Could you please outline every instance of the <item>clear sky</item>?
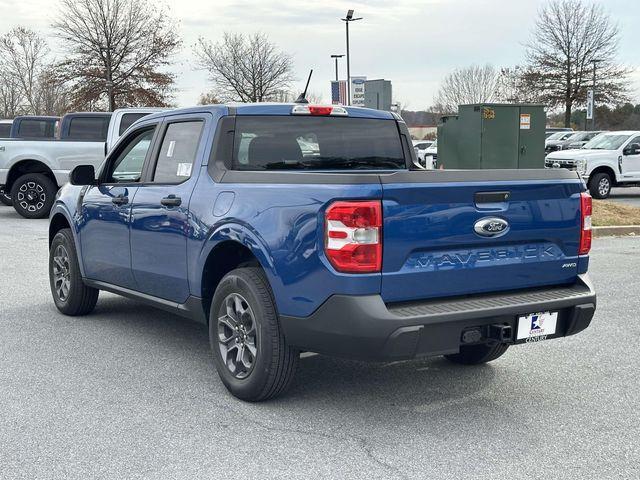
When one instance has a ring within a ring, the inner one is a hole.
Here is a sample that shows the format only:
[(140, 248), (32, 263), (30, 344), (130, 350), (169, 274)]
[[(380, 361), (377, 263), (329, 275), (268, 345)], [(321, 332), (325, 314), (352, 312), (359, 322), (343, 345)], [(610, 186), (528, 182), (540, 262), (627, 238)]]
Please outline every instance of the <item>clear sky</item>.
[[(170, 15), (178, 19), (180, 32), (184, 42), (181, 52), (176, 56), (174, 71), (178, 72), (176, 102), (181, 106), (192, 105), (209, 86), (205, 72), (195, 70), (192, 46), (200, 36), (217, 41), (225, 31), (266, 33), (279, 47), (293, 55), (298, 82), (295, 90), (301, 89), (310, 68), (315, 69), (310, 90), (328, 100), (330, 96), (329, 82), (334, 76), (334, 65), (330, 55), (344, 53), (345, 47), (344, 23), (339, 20), (349, 7), (365, 19), (351, 24), (351, 75), (365, 75), (371, 78), (386, 78), (393, 82), (394, 100), (407, 104), (409, 109), (420, 110), (430, 106), (442, 77), (453, 69), (474, 63), (510, 66), (523, 62), (524, 44), (529, 37), (537, 11), (543, 0), (394, 0), (343, 1), (339, 0), (299, 1), (267, 0), (166, 0)], [(635, 70), (632, 76), (632, 98), (640, 104), (640, 45), (637, 34), (640, 23), (640, 10), (632, 7), (632, 0), (605, 0), (601, 2), (621, 28), (619, 60)], [(52, 35), (50, 25), (56, 13), (56, 0), (0, 0), (0, 32), (4, 33), (14, 26), (22, 25)], [(63, 56), (54, 38), (50, 38), (52, 48), (58, 57)], [(346, 78), (346, 63), (341, 62), (340, 78)], [(160, 4), (162, 0), (153, 0), (153, 4)]]

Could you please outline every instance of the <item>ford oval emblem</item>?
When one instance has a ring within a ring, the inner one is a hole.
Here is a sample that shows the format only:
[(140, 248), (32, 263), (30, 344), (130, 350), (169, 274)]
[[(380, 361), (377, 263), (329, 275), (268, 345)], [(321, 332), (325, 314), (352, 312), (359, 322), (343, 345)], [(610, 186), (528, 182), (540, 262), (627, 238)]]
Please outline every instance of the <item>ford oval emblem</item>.
[(474, 225), (474, 231), (479, 235), (485, 237), (498, 237), (503, 235), (507, 233), (510, 227), (507, 221), (496, 217), (492, 217), (490, 218), (484, 218), (477, 221)]

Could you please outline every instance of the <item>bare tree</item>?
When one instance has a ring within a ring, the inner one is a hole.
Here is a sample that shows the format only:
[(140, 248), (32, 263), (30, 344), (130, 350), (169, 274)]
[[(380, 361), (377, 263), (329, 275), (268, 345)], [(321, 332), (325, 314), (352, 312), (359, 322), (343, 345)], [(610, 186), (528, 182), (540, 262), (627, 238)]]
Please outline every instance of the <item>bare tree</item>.
[(533, 84), (535, 76), (526, 68), (517, 64), (517, 66), (501, 68), (497, 80), (497, 94), (499, 101), (508, 103), (541, 102), (538, 92)]
[(22, 27), (16, 27), (0, 39), (0, 61), (3, 71), (3, 75), (9, 83), (6, 87), (14, 94), (13, 100), (22, 103), (22, 109), (25, 113), (40, 114), (39, 98), (40, 78), (47, 65), (47, 57), (49, 53), (49, 49), (44, 38), (33, 31)]
[(45, 115), (61, 115), (67, 112), (71, 109), (71, 93), (68, 85), (58, 74), (58, 72), (54, 65), (50, 65), (42, 71), (39, 77), (38, 102), (39, 113)]
[(214, 43), (201, 37), (193, 49), (201, 67), (207, 70), (213, 83), (213, 90), (217, 97), (224, 101), (261, 102), (276, 97), (288, 89), (293, 79), (292, 72), (292, 57), (288, 54), (279, 50), (277, 46), (270, 41), (266, 35), (258, 33), (249, 36), (233, 33), (225, 33), (222, 41)]
[(165, 106), (169, 104), (173, 90), (174, 76), (162, 70), (170, 63), (170, 58), (182, 44), (176, 32), (176, 25), (163, 10), (156, 10), (148, 0), (61, 0), (61, 13), (53, 26), (69, 50), (70, 56), (60, 64), (65, 78), (71, 82), (72, 95), (71, 102), (77, 108), (98, 101), (106, 101), (106, 107), (111, 111), (120, 106)]
[(618, 102), (626, 99), (626, 77), (628, 70), (616, 64), (616, 56), (618, 48), (619, 28), (612, 21), (601, 5), (584, 3), (580, 0), (552, 0), (539, 11), (532, 37), (527, 46), (527, 57), (530, 73), (530, 85), (538, 90), (540, 98), (552, 108), (562, 106), (565, 112), (564, 121), (566, 127), (570, 125), (573, 105), (585, 105), (587, 86), (590, 85), (595, 61), (597, 61), (597, 84), (596, 99), (603, 103)]
[(499, 87), (498, 82), (499, 72), (492, 66), (488, 64), (483, 66), (473, 65), (468, 67), (456, 69), (445, 77), (434, 100), (435, 104), (433, 109), (441, 113), (456, 113), (458, 105), (464, 104), (479, 103), (497, 101), (499, 97)]
[(199, 98), (198, 103), (200, 105), (213, 105), (222, 103), (216, 96), (213, 92), (205, 92), (207, 93), (202, 93)]
[(15, 77), (7, 72), (0, 62), (0, 118), (12, 118), (23, 113), (22, 108), (23, 97), (21, 88)]

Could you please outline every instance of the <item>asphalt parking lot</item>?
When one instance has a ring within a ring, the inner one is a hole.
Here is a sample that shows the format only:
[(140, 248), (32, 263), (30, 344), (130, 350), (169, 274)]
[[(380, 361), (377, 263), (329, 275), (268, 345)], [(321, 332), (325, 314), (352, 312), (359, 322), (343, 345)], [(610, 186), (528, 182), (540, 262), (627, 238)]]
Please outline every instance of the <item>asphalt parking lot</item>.
[(0, 206), (0, 245), (3, 279), (0, 292), (0, 479), (134, 478), (303, 479), (474, 479), (628, 479), (640, 477), (640, 321), (640, 238), (596, 239), (592, 255), (592, 275), (599, 291), (599, 307), (591, 328), (575, 337), (513, 348), (493, 364), (472, 368), (453, 365), (441, 359), (383, 364), (365, 364), (314, 355), (303, 358), (294, 386), (286, 397), (264, 404), (245, 404), (231, 397), (217, 379), (210, 357), (205, 327), (110, 294), (102, 294), (94, 314), (79, 319), (59, 315), (50, 298), (47, 276), (47, 221), (25, 221), (10, 208)]

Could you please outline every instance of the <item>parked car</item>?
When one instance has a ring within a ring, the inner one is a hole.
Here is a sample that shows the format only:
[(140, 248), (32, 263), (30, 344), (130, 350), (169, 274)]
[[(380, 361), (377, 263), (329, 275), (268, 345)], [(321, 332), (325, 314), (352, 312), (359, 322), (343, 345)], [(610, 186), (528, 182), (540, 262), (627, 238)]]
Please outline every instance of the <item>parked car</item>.
[(602, 131), (586, 131), (584, 132), (576, 132), (574, 135), (564, 142), (561, 149), (568, 150), (581, 148), (587, 143), (598, 135), (604, 132)]
[(425, 153), (426, 149), (432, 145), (435, 142), (431, 140), (413, 140), (413, 146), (420, 164), (426, 168)]
[(9, 138), (29, 139), (33, 140), (38, 139), (55, 139), (60, 120), (60, 117), (54, 116), (18, 116), (13, 120)]
[(561, 168), (576, 171), (584, 178), (593, 197), (599, 199), (607, 198), (610, 194), (612, 187), (623, 187), (640, 185), (640, 131), (620, 131), (602, 133), (584, 145), (581, 149), (553, 152), (546, 157), (544, 165), (548, 168)]
[(590, 140), (602, 132), (603, 131), (583, 131), (579, 132), (574, 132), (569, 134), (561, 132), (557, 138), (548, 138), (545, 143), (545, 153), (547, 154), (553, 151), (580, 148)]
[(68, 181), (69, 172), (78, 164), (91, 164), (97, 167), (102, 163), (108, 150), (128, 127), (141, 117), (160, 110), (152, 108), (117, 109), (115, 113), (72, 113), (64, 116), (60, 125), (60, 138), (51, 140), (19, 139), (10, 139), (0, 140), (0, 188), (10, 193), (15, 210), (25, 218), (42, 218), (47, 217), (53, 203), (55, 194), (59, 187)]
[(573, 129), (572, 128), (560, 127), (547, 127), (545, 133), (545, 138), (549, 138), (552, 135), (559, 132), (564, 132), (573, 131)]
[[(248, 401), (265, 400), (284, 392), (292, 381), (300, 350), (367, 360), (398, 360), (438, 354), (460, 364), (478, 364), (497, 359), (511, 346), (572, 335), (589, 326), (597, 300), (587, 272), (591, 235), (591, 200), (580, 177), (566, 170), (525, 170), (433, 171), (413, 170), (416, 160), (407, 125), (395, 113), (352, 107), (293, 104), (248, 104), (207, 106), (155, 114), (138, 121), (117, 143), (96, 175), (93, 165), (77, 166), (56, 199), (50, 218), (50, 286), (56, 307), (66, 315), (84, 315), (94, 310), (100, 289), (129, 297), (207, 324), (214, 362), (221, 380), (233, 395)], [(305, 155), (299, 141), (315, 138), (318, 150)]]
[(545, 155), (551, 152), (559, 149), (558, 144), (565, 141), (575, 134), (572, 132), (567, 132), (561, 131), (563, 132), (556, 132), (548, 137), (545, 141)]
[(426, 169), (430, 169), (429, 170), (437, 168), (437, 138), (431, 145), (424, 150), (423, 157)]
[[(0, 139), (10, 138), (11, 126), (14, 120), (4, 119), (0, 119)], [(4, 189), (0, 188), (0, 203), (8, 206), (12, 205), (11, 199), (9, 194), (4, 191)]]

